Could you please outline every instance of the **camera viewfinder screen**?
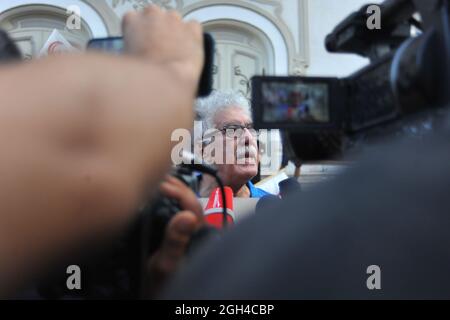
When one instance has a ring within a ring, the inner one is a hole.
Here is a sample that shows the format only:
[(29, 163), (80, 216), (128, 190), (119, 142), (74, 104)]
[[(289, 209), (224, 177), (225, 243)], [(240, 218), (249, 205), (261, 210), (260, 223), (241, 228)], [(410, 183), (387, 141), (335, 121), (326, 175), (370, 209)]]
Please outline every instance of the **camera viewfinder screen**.
[(327, 83), (285, 82), (266, 82), (262, 84), (262, 104), (263, 122), (268, 123), (277, 123), (284, 122), (314, 124), (322, 124), (330, 122), (329, 97), (329, 88)]

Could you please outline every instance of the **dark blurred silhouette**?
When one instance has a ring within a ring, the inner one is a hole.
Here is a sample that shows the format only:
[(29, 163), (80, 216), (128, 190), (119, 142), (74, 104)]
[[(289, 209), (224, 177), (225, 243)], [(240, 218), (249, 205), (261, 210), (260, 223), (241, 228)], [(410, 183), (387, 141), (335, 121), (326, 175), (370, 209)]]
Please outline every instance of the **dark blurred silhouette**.
[(11, 62), (18, 61), (21, 59), (21, 54), (19, 49), (5, 31), (1, 30), (0, 31), (0, 63), (7, 63)]
[(291, 194), (297, 192), (301, 191), (301, 186), (297, 179), (292, 177), (279, 182), (279, 186), (280, 194), (281, 198), (284, 199)]
[[(336, 179), (313, 190), (298, 192), (269, 210), (265, 210), (234, 228), (219, 245), (211, 246), (197, 256), (179, 276), (164, 297), (174, 299), (411, 299), (450, 299), (450, 199), (449, 195), (450, 177), (450, 132), (430, 135), (421, 140), (403, 141), (370, 149), (357, 165)], [(366, 268), (375, 264), (381, 268), (381, 290), (369, 290), (366, 283), (369, 276)], [(207, 270), (215, 270), (213, 275)]]
[(255, 208), (255, 212), (258, 213), (262, 211), (263, 210), (270, 209), (277, 205), (281, 200), (278, 196), (272, 195), (265, 195), (258, 201)]

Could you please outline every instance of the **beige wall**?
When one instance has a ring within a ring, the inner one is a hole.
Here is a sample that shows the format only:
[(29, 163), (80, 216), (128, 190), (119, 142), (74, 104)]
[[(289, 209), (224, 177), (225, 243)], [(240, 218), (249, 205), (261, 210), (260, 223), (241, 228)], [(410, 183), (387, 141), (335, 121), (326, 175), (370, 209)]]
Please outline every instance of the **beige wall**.
[[(18, 1), (1, 1), (0, 6), (28, 3), (28, 4), (45, 3), (52, 5), (47, 7), (53, 10), (59, 6), (64, 8), (63, 3), (78, 3), (83, 2), (89, 6), (100, 18), (109, 35), (120, 35), (120, 18), (126, 11), (141, 7), (147, 3), (151, 2), (179, 10), (184, 16), (200, 8), (206, 8), (218, 5), (225, 5), (244, 8), (253, 12), (273, 24), (282, 36), (288, 59), (287, 63), (288, 67), (283, 72), (291, 74), (330, 75), (345, 75), (355, 70), (365, 64), (366, 60), (355, 56), (333, 55), (326, 52), (323, 44), (326, 34), (343, 18), (352, 11), (361, 7), (368, 0), (227, 0), (101, 0), (51, 0), (29, 1), (16, 0)], [(252, 25), (254, 21), (241, 20), (238, 14), (234, 19), (235, 21)], [(5, 13), (0, 11), (0, 21)], [(268, 30), (260, 30), (264, 33)]]

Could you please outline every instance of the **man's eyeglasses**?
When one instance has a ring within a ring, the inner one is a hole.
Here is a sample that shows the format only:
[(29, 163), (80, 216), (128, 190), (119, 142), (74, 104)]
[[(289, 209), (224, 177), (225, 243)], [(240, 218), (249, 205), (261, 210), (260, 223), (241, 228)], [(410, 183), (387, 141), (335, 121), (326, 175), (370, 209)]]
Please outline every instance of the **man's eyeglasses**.
[(211, 132), (205, 134), (203, 138), (203, 141), (207, 143), (211, 142), (211, 138), (220, 132), (223, 135), (228, 138), (233, 138), (240, 139), (244, 133), (246, 128), (249, 131), (253, 137), (257, 138), (258, 136), (258, 132), (254, 129), (253, 124), (249, 124), (243, 125), (234, 124), (232, 125), (226, 125), (220, 129), (217, 129)]
[(238, 124), (234, 124), (232, 125), (226, 125), (220, 129), (218, 130), (227, 137), (230, 138), (240, 138), (244, 133), (246, 128), (254, 137), (255, 137), (259, 136), (257, 132), (254, 128), (253, 124), (240, 125)]

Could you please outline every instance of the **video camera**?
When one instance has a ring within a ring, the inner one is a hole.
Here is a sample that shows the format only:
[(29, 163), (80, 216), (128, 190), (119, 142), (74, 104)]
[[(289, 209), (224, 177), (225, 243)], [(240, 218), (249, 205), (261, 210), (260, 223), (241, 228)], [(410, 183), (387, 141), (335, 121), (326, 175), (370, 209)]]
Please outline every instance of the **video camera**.
[[(366, 5), (340, 23), (326, 38), (325, 44), (328, 52), (345, 53), (354, 53), (370, 59), (371, 64), (346, 78), (306, 77), (283, 77), (257, 76), (252, 78), (252, 106), (254, 113), (255, 129), (279, 129), (286, 130), (296, 155), (302, 160), (323, 160), (335, 157), (343, 151), (345, 138), (351, 137), (396, 120), (403, 116), (448, 106), (450, 99), (450, 91), (448, 87), (450, 75), (450, 43), (449, 0), (424, 1), (420, 0), (387, 0), (380, 5), (381, 29), (371, 29), (367, 25), (371, 5)], [(420, 29), (420, 35), (412, 36), (412, 27)]]

